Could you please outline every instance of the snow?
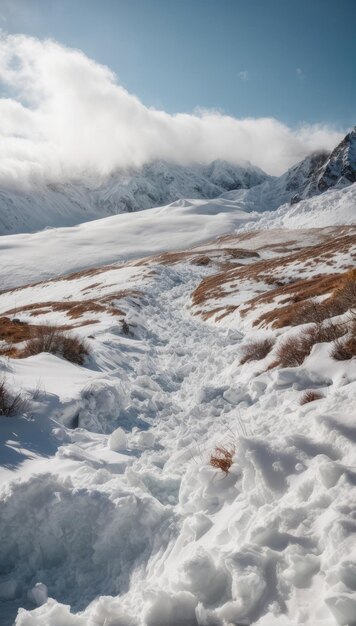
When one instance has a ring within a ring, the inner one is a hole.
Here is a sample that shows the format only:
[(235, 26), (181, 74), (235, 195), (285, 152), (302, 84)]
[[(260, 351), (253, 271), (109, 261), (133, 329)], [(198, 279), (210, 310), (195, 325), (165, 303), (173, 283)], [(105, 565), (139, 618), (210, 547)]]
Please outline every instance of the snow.
[(251, 207), (245, 205), (239, 196), (240, 192), (231, 192), (229, 199), (223, 196), (213, 200), (180, 200), (170, 205), (132, 214), (123, 214), (86, 223), (70, 228), (57, 228), (30, 234), (3, 236), (0, 241), (0, 278), (3, 289), (44, 280), (66, 273), (111, 263), (119, 263), (128, 259), (138, 258), (163, 251), (169, 251), (200, 244), (220, 235), (237, 231), (279, 228), (315, 228), (340, 224), (350, 224), (355, 222), (356, 183), (340, 190), (332, 189), (319, 196), (301, 202), (297, 205), (284, 205), (276, 211), (263, 213), (250, 212)]
[(72, 226), (79, 223), (125, 212), (138, 211), (161, 205), (166, 205), (178, 199), (187, 197), (198, 198), (213, 198), (230, 189), (248, 188), (269, 178), (263, 171), (247, 162), (242, 166), (234, 165), (220, 159), (209, 164), (185, 166), (176, 163), (163, 161), (154, 161), (142, 167), (116, 171), (106, 178), (90, 175), (84, 175), (79, 179), (37, 184), (29, 188), (3, 187), (0, 191), (0, 234), (11, 234), (23, 232), (31, 232), (49, 227)]
[[(66, 298), (70, 292), (74, 300), (93, 283), (92, 292), (108, 294), (127, 283), (144, 294), (135, 302), (125, 297), (118, 304), (135, 323), (134, 335), (117, 333), (117, 322), (108, 316), (79, 331), (92, 335), (93, 354), (86, 367), (73, 365), (56, 356), (43, 354), (21, 360), (2, 359), (1, 366), (14, 386), (31, 395), (41, 380), (41, 392), (31, 402), (30, 415), (0, 420), (6, 456), (2, 457), (0, 504), (0, 535), (7, 538), (0, 545), (2, 616), (4, 626), (15, 622), (17, 626), (193, 626), (247, 624), (259, 626), (350, 626), (355, 618), (356, 552), (354, 543), (356, 494), (354, 405), (356, 400), (356, 361), (333, 361), (328, 344), (317, 345), (301, 367), (266, 370), (263, 362), (239, 366), (240, 343), (249, 339), (236, 318), (237, 331), (221, 324), (208, 324), (191, 312), (191, 294), (201, 280), (217, 270), (183, 261), (174, 265), (161, 265), (149, 258), (148, 265), (110, 268), (96, 276), (77, 276), (0, 295), (1, 312), (12, 304), (15, 293), (20, 303)], [(210, 454), (218, 444), (234, 450), (232, 467), (226, 476), (209, 465)], [(266, 239), (259, 231), (253, 244), (266, 259), (284, 232), (270, 232), (270, 249), (265, 249)], [(306, 388), (323, 391), (324, 399), (300, 406), (300, 396)], [(304, 231), (298, 243), (316, 241), (317, 233)], [(64, 314), (57, 311), (41, 315), (60, 322)], [(285, 231), (284, 241), (294, 240), (296, 232)], [(196, 217), (194, 205), (183, 206)]]
[[(263, 302), (241, 315), (241, 305), (277, 286), (266, 274), (240, 280), (237, 273), (250, 264), (277, 260), (270, 273), (284, 285), (321, 275), (343, 272), (354, 264), (354, 229), (356, 184), (336, 187), (292, 205), (291, 194), (304, 190), (318, 170), (312, 157), (283, 175), (248, 190), (231, 191), (213, 200), (187, 198), (165, 206), (35, 233), (0, 237), (0, 315), (26, 323), (67, 325), (88, 343), (89, 355), (82, 367), (46, 353), (21, 359), (0, 356), (0, 375), (29, 402), (25, 415), (0, 418), (0, 578), (1, 626), (327, 626), (356, 626), (356, 431), (353, 414), (356, 400), (356, 360), (335, 361), (328, 343), (317, 344), (299, 368), (271, 367), (278, 344), (301, 328), (255, 328), (255, 318), (277, 306), (277, 301)], [(239, 364), (244, 344), (266, 336), (275, 340), (272, 350), (263, 360)], [(226, 474), (209, 463), (218, 446), (231, 454), (231, 467)], [(222, 164), (215, 164), (209, 174), (214, 183), (227, 185), (230, 174)], [(200, 303), (193, 304), (197, 287), (212, 277), (213, 288)], [(301, 405), (300, 400), (307, 389), (321, 393), (321, 399)], [(73, 318), (70, 307), (79, 301), (83, 311)], [(183, 254), (169, 257), (151, 256), (179, 249)], [(155, 175), (167, 176), (166, 166), (155, 165)], [(214, 280), (219, 271), (224, 278), (217, 290)], [(198, 262), (203, 254), (209, 263)]]

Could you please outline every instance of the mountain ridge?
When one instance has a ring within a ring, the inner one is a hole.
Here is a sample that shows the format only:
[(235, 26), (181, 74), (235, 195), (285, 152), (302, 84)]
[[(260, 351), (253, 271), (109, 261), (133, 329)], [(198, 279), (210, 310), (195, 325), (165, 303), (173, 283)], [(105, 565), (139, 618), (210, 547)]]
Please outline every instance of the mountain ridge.
[(340, 188), (356, 182), (356, 126), (330, 153), (322, 151), (312, 153), (278, 177), (269, 176), (259, 168), (247, 162), (243, 165), (235, 165), (222, 160), (216, 160), (210, 163), (185, 166), (162, 160), (150, 162), (141, 167), (115, 171), (104, 179), (96, 179), (87, 175), (81, 179), (75, 179), (63, 182), (39, 184), (31, 190), (0, 188), (0, 235), (39, 231), (45, 228), (74, 226), (86, 222), (122, 213), (139, 211), (170, 204), (181, 199), (210, 199), (218, 197), (234, 201), (237, 209), (249, 212), (273, 211), (287, 203), (293, 205), (333, 188)]
[(248, 163), (242, 166), (234, 165), (222, 160), (217, 160), (205, 165), (184, 166), (160, 160), (149, 163), (140, 168), (116, 171), (103, 180), (99, 181), (89, 177), (82, 180), (74, 180), (37, 186), (33, 191), (10, 189), (0, 189), (0, 234), (11, 234), (41, 230), (47, 227), (71, 226), (125, 212), (132, 212), (165, 205), (184, 197), (208, 199), (216, 197), (227, 190), (250, 187), (265, 181), (269, 178), (262, 170)]

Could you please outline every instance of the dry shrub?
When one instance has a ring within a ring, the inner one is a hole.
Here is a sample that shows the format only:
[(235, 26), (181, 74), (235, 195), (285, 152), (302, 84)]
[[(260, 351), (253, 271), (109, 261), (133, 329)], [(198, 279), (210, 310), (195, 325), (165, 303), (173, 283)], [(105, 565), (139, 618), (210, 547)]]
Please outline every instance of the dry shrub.
[(332, 357), (337, 360), (347, 360), (352, 358), (356, 356), (356, 318), (354, 314), (352, 314), (347, 323), (348, 325), (347, 329), (348, 333), (346, 337), (340, 338), (336, 338), (331, 353)]
[(330, 322), (326, 324), (315, 324), (298, 335), (294, 335), (286, 339), (278, 348), (276, 354), (276, 364), (286, 367), (295, 367), (301, 365), (306, 357), (309, 356), (313, 346), (318, 343), (329, 342), (338, 342), (340, 338), (347, 332), (347, 324)]
[(345, 313), (356, 306), (356, 269), (351, 269), (340, 276), (340, 283), (338, 287), (334, 289), (330, 297), (326, 300), (320, 303), (316, 303), (312, 301), (308, 301), (298, 308), (294, 317), (293, 325), (296, 325), (311, 322), (320, 324), (325, 320)]
[[(341, 315), (356, 307), (356, 270), (352, 269), (340, 274), (334, 274), (319, 276), (310, 279), (298, 281), (259, 295), (252, 299), (249, 304), (250, 308), (261, 304), (273, 302), (277, 296), (284, 297), (279, 302), (285, 306), (279, 306), (264, 313), (254, 321), (254, 325), (263, 324), (270, 324), (277, 329), (287, 326), (296, 326), (308, 323), (322, 324), (326, 320), (336, 316)], [(314, 297), (326, 297), (322, 302), (315, 302)]]
[(3, 376), (0, 380), (0, 415), (8, 417), (24, 414), (28, 409), (28, 402), (22, 397), (20, 393), (13, 393), (9, 391), (7, 382), (6, 377)]
[(282, 344), (278, 348), (276, 352), (276, 362), (283, 367), (296, 367), (302, 364), (304, 360), (309, 354), (315, 342), (312, 333), (308, 332), (305, 332), (298, 335), (291, 336), (284, 340)]
[(339, 304), (345, 311), (354, 308), (356, 305), (356, 269), (351, 269), (344, 274), (342, 278), (341, 286), (336, 289), (333, 294), (331, 299), (339, 302)]
[(222, 471), (226, 474), (228, 474), (231, 466), (233, 462), (233, 457), (235, 453), (235, 448), (231, 448), (229, 449), (224, 446), (217, 446), (214, 451), (211, 455), (209, 463), (211, 466)]
[(335, 341), (331, 354), (332, 357), (337, 360), (348, 360), (356, 356), (356, 337), (351, 337), (349, 338)]
[(199, 266), (206, 266), (210, 264), (211, 263), (211, 259), (207, 256), (203, 255), (201, 255), (192, 260), (192, 263)]
[(321, 324), (327, 319), (333, 316), (341, 313), (341, 311), (333, 312), (333, 311), (327, 302), (319, 303), (312, 301), (307, 301), (295, 307), (293, 316), (290, 321), (291, 325), (295, 326), (308, 323)]
[(329, 321), (328, 323), (315, 326), (311, 332), (314, 336), (315, 340), (314, 343), (318, 343), (335, 341), (347, 333), (347, 323), (338, 322), (338, 323)]
[(324, 397), (324, 395), (316, 391), (311, 390), (306, 390), (301, 398), (300, 403), (302, 405), (321, 399)]
[(62, 332), (55, 326), (40, 326), (35, 330), (32, 338), (28, 340), (21, 354), (24, 357), (30, 356), (45, 352), (60, 356), (69, 361), (76, 364), (83, 365), (85, 360), (89, 353), (86, 344), (81, 338)]
[(240, 365), (254, 360), (262, 360), (268, 355), (272, 348), (274, 344), (274, 338), (267, 338), (262, 340), (258, 340), (248, 343), (242, 347), (242, 357), (240, 361)]

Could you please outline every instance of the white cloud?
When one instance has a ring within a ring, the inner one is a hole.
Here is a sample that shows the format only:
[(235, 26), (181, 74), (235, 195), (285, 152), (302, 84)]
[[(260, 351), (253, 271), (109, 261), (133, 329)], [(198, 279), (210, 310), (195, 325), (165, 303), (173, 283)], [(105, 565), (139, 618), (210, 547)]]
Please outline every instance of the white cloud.
[(206, 162), (220, 158), (239, 164), (247, 160), (274, 174), (280, 173), (314, 149), (333, 147), (341, 137), (339, 133), (324, 126), (305, 126), (295, 131), (273, 118), (239, 119), (213, 111), (199, 111), (194, 114), (172, 114), (149, 108), (119, 85), (115, 76), (109, 69), (91, 60), (80, 51), (68, 49), (50, 40), (43, 41), (23, 35), (9, 36), (3, 34), (0, 38), (0, 78), (11, 93), (11, 98), (0, 99), (0, 183), (28, 184), (43, 179), (52, 179), (87, 174), (106, 174), (119, 167), (138, 166), (152, 159), (169, 159), (181, 163)]
[(244, 70), (239, 72), (239, 78), (243, 81), (247, 81), (249, 78), (249, 74), (248, 70)]

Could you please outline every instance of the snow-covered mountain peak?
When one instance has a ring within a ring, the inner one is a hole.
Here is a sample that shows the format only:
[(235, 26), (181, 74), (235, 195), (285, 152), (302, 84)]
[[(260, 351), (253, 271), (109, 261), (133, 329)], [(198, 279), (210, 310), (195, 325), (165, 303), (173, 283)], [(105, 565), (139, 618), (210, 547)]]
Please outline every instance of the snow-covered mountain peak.
[(89, 177), (37, 186), (33, 191), (0, 188), (0, 234), (37, 231), (46, 227), (69, 226), (125, 212), (133, 212), (158, 206), (162, 206), (183, 198), (214, 198), (231, 189), (246, 189), (270, 179), (262, 170), (248, 163), (240, 166), (223, 161), (215, 161), (209, 164), (197, 164), (186, 166), (162, 160), (146, 163), (142, 168), (133, 168), (115, 171), (105, 179), (99, 180)]
[(356, 126), (336, 147), (330, 154), (323, 152), (315, 153), (290, 170), (289, 173), (296, 169), (296, 171), (305, 175), (305, 182), (290, 202), (295, 203), (303, 199), (322, 193), (332, 187), (343, 187), (356, 182)]
[(347, 185), (356, 182), (356, 125), (351, 132), (347, 134), (341, 142), (332, 152), (327, 162), (322, 168), (321, 176), (319, 177), (318, 188), (321, 193), (332, 186), (339, 185)]

